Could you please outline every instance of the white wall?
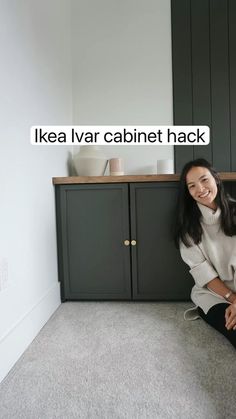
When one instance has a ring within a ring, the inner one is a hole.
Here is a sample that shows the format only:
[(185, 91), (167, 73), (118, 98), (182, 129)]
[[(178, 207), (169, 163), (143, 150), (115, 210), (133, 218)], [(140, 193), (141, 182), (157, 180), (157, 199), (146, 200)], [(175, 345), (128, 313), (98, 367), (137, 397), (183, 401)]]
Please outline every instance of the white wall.
[(32, 124), (71, 124), (72, 111), (70, 45), (70, 8), (67, 0), (0, 0), (0, 19), (1, 35), (0, 40), (1, 58), (0, 165), (0, 194), (1, 198), (0, 211), (0, 381), (9, 370), (58, 306), (60, 301), (57, 271), (54, 191), (51, 181), (52, 176), (67, 175), (67, 165), (68, 149), (61, 147), (42, 147), (30, 146), (29, 131)]
[[(56, 237), (54, 191), (51, 181), (52, 176), (66, 176), (69, 150), (64, 147), (38, 147), (30, 145), (29, 130), (31, 125), (78, 124), (164, 125), (172, 123), (171, 35), (170, 0), (40, 0), (0, 0), (1, 55), (0, 138), (0, 192), (1, 196), (0, 213), (0, 380), (4, 377), (60, 303), (56, 255)], [(157, 158), (172, 158), (173, 152), (172, 147), (148, 146), (105, 146), (104, 150), (108, 158), (118, 156), (125, 157), (126, 173), (155, 173)], [(73, 12), (70, 16), (70, 4)]]
[[(172, 72), (171, 49), (171, 19), (170, 0), (72, 0), (72, 36), (74, 124), (97, 125), (172, 125)], [(147, 173), (156, 173), (156, 159), (161, 158), (173, 158), (173, 146), (110, 146), (106, 145), (102, 148), (107, 157), (124, 157), (126, 174)], [(76, 153), (80, 147), (76, 147)]]

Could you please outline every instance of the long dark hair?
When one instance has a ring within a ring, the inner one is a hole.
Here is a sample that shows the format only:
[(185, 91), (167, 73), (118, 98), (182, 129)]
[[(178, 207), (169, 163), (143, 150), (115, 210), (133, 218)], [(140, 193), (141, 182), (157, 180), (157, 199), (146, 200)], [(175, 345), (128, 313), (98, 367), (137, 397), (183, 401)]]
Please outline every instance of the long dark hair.
[(186, 177), (190, 169), (194, 167), (203, 167), (209, 170), (209, 171), (214, 178), (216, 182), (218, 193), (217, 191), (216, 201), (217, 205), (221, 210), (221, 228), (227, 236), (231, 236), (236, 235), (236, 226), (234, 218), (236, 214), (236, 201), (232, 199), (229, 195), (225, 193), (223, 184), (217, 172), (208, 161), (202, 158), (200, 158), (186, 163), (181, 172), (179, 184), (179, 192), (177, 205), (176, 216), (174, 231), (174, 238), (176, 247), (179, 248), (179, 242), (181, 241), (188, 247), (192, 246), (189, 239), (192, 239), (195, 244), (200, 244), (202, 233), (202, 228), (200, 223), (201, 213), (196, 202), (190, 194), (186, 182)]

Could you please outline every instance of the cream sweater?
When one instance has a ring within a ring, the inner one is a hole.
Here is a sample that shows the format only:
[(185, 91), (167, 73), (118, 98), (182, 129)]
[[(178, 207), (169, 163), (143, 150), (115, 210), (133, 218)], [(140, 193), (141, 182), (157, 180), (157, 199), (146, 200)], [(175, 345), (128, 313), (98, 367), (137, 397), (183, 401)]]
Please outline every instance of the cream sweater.
[(190, 272), (194, 279), (195, 283), (191, 293), (191, 298), (195, 305), (201, 307), (206, 314), (213, 305), (219, 303), (227, 303), (225, 299), (207, 288), (207, 283), (218, 276), (224, 282), (226, 286), (234, 292), (236, 291), (236, 236), (230, 237), (225, 235), (220, 226), (221, 211), (219, 207), (214, 213), (212, 209), (198, 203), (197, 204), (202, 214), (201, 223), (203, 231), (201, 242), (197, 246), (193, 243), (191, 247), (186, 247), (182, 242), (180, 246), (180, 251), (182, 258), (190, 268)]

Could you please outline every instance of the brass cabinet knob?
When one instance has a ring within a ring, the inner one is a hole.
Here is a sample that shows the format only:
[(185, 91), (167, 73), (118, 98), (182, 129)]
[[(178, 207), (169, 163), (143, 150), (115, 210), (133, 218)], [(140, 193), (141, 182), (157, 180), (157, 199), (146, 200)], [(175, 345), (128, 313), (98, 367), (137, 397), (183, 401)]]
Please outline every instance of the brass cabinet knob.
[(130, 245), (130, 241), (128, 240), (124, 240), (124, 244), (125, 246), (129, 246)]
[(132, 246), (136, 246), (137, 243), (136, 240), (132, 240), (131, 243)]

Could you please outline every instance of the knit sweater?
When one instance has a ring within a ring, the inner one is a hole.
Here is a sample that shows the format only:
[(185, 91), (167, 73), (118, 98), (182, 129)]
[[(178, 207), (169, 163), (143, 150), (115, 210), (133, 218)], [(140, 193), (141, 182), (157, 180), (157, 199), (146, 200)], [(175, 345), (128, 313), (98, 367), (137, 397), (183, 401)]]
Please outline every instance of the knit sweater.
[(236, 236), (230, 237), (225, 235), (220, 226), (221, 212), (220, 207), (215, 211), (201, 204), (197, 203), (202, 215), (200, 222), (203, 230), (201, 242), (197, 245), (192, 242), (191, 247), (186, 247), (181, 241), (180, 248), (181, 257), (190, 268), (190, 274), (194, 277), (195, 284), (191, 292), (191, 298), (195, 305), (200, 307), (206, 314), (211, 307), (216, 304), (229, 302), (227, 300), (207, 288), (207, 283), (218, 276), (225, 284), (228, 288), (234, 292), (236, 291)]

